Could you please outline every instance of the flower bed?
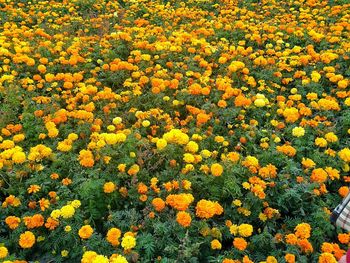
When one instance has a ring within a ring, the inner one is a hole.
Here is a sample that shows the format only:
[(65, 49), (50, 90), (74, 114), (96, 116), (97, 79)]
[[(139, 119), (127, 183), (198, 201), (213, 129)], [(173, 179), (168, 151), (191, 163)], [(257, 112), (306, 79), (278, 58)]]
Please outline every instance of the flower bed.
[(81, 262), (85, 263), (164, 262), (288, 262), (335, 262), (346, 252), (350, 235), (332, 225), (329, 219), (332, 210), (348, 192), (350, 153), (350, 4), (340, 0), (318, 1), (278, 1), (190, 0), (186, 2), (139, 0), (121, 2), (97, 0), (9, 1), (1, 0), (0, 5), (0, 242), (0, 260), (6, 262)]

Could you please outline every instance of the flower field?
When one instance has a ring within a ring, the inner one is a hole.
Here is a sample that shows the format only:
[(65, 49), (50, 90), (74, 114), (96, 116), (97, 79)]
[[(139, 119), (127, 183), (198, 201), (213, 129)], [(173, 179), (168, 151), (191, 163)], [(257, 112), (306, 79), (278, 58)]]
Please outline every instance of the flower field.
[(349, 192), (350, 172), (350, 3), (345, 0), (261, 0), (190, 0), (186, 1), (144, 0), (113, 1), (101, 0), (0, 0), (0, 263), (46, 262), (121, 263), (174, 262), (247, 263), (306, 262), (334, 263), (344, 255), (350, 242), (350, 234), (330, 222), (330, 213)]

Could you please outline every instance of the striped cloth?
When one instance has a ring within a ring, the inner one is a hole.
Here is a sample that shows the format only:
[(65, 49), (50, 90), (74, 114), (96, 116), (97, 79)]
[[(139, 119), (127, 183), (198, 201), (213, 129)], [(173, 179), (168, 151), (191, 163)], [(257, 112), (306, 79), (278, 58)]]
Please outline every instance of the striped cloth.
[(337, 206), (332, 213), (331, 217), (331, 221), (337, 225), (338, 226), (345, 230), (350, 231), (350, 194), (349, 194), (343, 199), (342, 203)]

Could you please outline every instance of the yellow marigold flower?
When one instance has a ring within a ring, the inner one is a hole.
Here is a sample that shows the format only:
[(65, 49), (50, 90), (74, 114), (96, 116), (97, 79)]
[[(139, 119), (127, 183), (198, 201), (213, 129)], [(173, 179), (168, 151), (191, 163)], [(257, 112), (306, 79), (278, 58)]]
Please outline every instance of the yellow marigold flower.
[(239, 229), (237, 225), (236, 224), (232, 224), (234, 225), (231, 225), (229, 229), (231, 234), (236, 235), (238, 234), (238, 229)]
[(316, 71), (312, 71), (311, 76), (312, 81), (315, 82), (319, 82), (319, 81), (321, 77), (321, 75), (317, 72)]
[(178, 144), (183, 145), (187, 144), (189, 141), (189, 136), (181, 131), (182, 130), (176, 129), (172, 129), (172, 130), (168, 132), (163, 135), (163, 139), (164, 139), (169, 143), (174, 143)]
[(282, 142), (281, 141), (280, 137), (277, 136), (274, 140), (275, 144), (276, 143)]
[(21, 163), (25, 162), (26, 158), (26, 156), (24, 152), (18, 151), (19, 152), (15, 152), (12, 156), (12, 161), (17, 164), (21, 164)]
[(311, 92), (313, 93), (308, 93), (306, 96), (308, 100), (315, 100), (318, 98), (318, 94), (316, 93)]
[(190, 153), (185, 153), (183, 159), (186, 163), (194, 163), (195, 161), (195, 157)]
[(25, 139), (25, 135), (23, 134), (18, 134), (13, 136), (13, 141), (17, 143), (23, 141)]
[(319, 138), (319, 137), (315, 139), (315, 145), (321, 147), (326, 147), (327, 145), (327, 140), (323, 138)]
[(223, 172), (223, 168), (219, 163), (215, 163), (211, 165), (210, 170), (213, 176), (221, 176)]
[(277, 259), (273, 256), (268, 256), (266, 260), (266, 263), (278, 263)]
[(74, 208), (79, 208), (81, 206), (81, 202), (78, 200), (73, 200), (71, 204)]
[(302, 127), (295, 127), (294, 129), (293, 127), (292, 134), (294, 137), (301, 137), (305, 135), (305, 129)]
[(145, 128), (150, 126), (150, 121), (149, 120), (146, 120), (142, 121), (142, 126), (145, 127)]
[(58, 219), (61, 215), (61, 211), (57, 209), (56, 209), (52, 211), (50, 215), (53, 219)]
[(74, 141), (78, 139), (78, 135), (74, 133), (70, 133), (67, 138), (72, 141)]
[(338, 83), (337, 84), (340, 89), (344, 89), (348, 87), (348, 80), (346, 79), (345, 79), (338, 81)]
[(249, 224), (241, 224), (238, 228), (239, 235), (241, 235), (243, 237), (248, 237), (252, 235), (253, 231), (253, 227)]
[(61, 253), (62, 258), (63, 257), (67, 257), (69, 255), (69, 251), (67, 250), (62, 250)]
[(21, 247), (25, 249), (30, 248), (35, 244), (35, 237), (33, 233), (29, 231), (26, 231), (20, 235), (19, 244)]
[(79, 230), (78, 232), (79, 236), (83, 239), (86, 239), (90, 238), (93, 233), (93, 230), (91, 226), (89, 225), (84, 225), (86, 226), (82, 226)]
[(112, 122), (113, 122), (114, 125), (118, 125), (118, 124), (122, 123), (122, 118), (120, 117), (115, 117)]
[(314, 161), (308, 158), (304, 158), (303, 156), (302, 160), (302, 164), (304, 168), (310, 168), (315, 166), (316, 165)]
[(350, 163), (350, 150), (349, 148), (346, 148), (342, 149), (342, 150), (338, 152), (339, 157), (344, 161), (348, 163)]
[(0, 259), (6, 258), (8, 254), (8, 250), (5, 246), (1, 246), (0, 249)]
[(185, 149), (187, 151), (192, 153), (196, 153), (198, 151), (199, 147), (197, 143), (193, 141), (189, 141), (186, 146)]
[(328, 175), (331, 180), (339, 179), (340, 178), (340, 174), (338, 170), (331, 167), (326, 167), (325, 170), (326, 171)]
[(96, 252), (92, 251), (85, 251), (82, 257), (81, 263), (90, 263), (99, 255)]
[(265, 100), (261, 98), (259, 98), (254, 101), (254, 105), (258, 107), (264, 107), (266, 104)]
[(156, 143), (157, 149), (159, 150), (163, 150), (167, 145), (167, 141), (164, 139), (158, 139)]
[(222, 246), (219, 240), (215, 239), (211, 241), (211, 248), (214, 250), (219, 250), (223, 247)]
[(330, 133), (325, 134), (325, 139), (329, 142), (333, 143), (338, 141), (338, 137), (332, 132), (328, 132)]
[(120, 255), (118, 255), (118, 256), (111, 259), (111, 263), (128, 263), (127, 259), (124, 257)]
[(0, 144), (0, 149), (10, 149), (15, 147), (15, 143), (11, 140), (5, 140), (1, 143)]
[(238, 199), (236, 199), (231, 203), (236, 206), (241, 206), (242, 204), (242, 202)]
[(244, 189), (249, 190), (251, 187), (251, 185), (247, 182), (243, 182), (242, 185)]
[(122, 238), (122, 242), (121, 244), (124, 249), (127, 250), (134, 248), (136, 245), (136, 239), (132, 236), (129, 235), (127, 236), (124, 235), (123, 240)]
[(350, 97), (349, 97), (345, 99), (344, 103), (346, 106), (350, 106)]
[(205, 158), (209, 158), (211, 156), (211, 152), (208, 150), (205, 149), (200, 152), (201, 156)]
[(182, 183), (182, 185), (185, 190), (190, 190), (192, 185), (192, 183), (191, 182), (187, 180), (183, 180)]
[(266, 215), (263, 213), (259, 213), (259, 219), (264, 222), (268, 219)]
[(71, 205), (67, 205), (63, 206), (60, 210), (60, 215), (64, 218), (71, 218), (75, 213), (75, 208)]
[(97, 255), (92, 261), (91, 263), (109, 263), (109, 262), (108, 258), (102, 255)]

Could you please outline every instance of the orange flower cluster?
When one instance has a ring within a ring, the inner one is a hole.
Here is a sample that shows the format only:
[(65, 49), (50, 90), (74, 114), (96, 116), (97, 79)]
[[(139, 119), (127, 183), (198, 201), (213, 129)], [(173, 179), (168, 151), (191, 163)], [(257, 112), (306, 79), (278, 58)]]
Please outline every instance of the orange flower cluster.
[(217, 202), (213, 202), (208, 200), (204, 200), (204, 199), (198, 202), (196, 206), (196, 214), (198, 217), (208, 219), (216, 215), (221, 215), (223, 212), (223, 207)]

